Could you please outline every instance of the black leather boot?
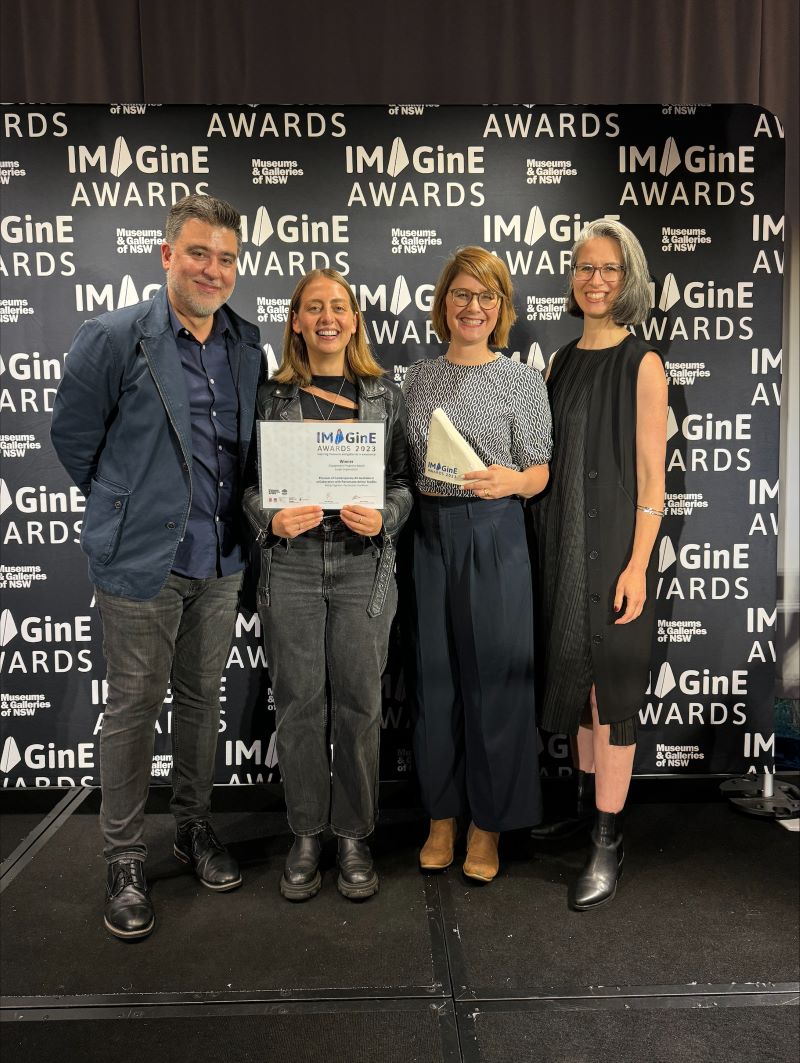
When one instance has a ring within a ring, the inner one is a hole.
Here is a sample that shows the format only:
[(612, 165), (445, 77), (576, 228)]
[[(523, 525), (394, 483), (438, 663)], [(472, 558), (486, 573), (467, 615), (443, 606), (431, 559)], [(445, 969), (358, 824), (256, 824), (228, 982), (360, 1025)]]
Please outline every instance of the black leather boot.
[(623, 839), (617, 814), (598, 811), (595, 826), (591, 835), (591, 848), (589, 858), (580, 875), (570, 890), (569, 905), (573, 910), (586, 911), (600, 907), (613, 900), (622, 871), (623, 857)]
[(589, 831), (595, 814), (595, 775), (577, 769), (573, 775), (575, 789), (570, 803), (571, 809), (567, 815), (543, 823), (531, 829), (530, 836), (536, 842), (558, 841), (569, 838), (582, 831)]
[(146, 881), (142, 861), (134, 858), (123, 858), (109, 864), (107, 872), (106, 899), (104, 914), (104, 924), (111, 933), (122, 939), (131, 940), (145, 937), (152, 931), (154, 924), (154, 911)]
[(290, 901), (304, 901), (312, 898), (319, 892), (322, 882), (319, 866), (322, 847), (320, 834), (310, 836), (295, 836), (294, 842), (287, 856), (283, 873), (280, 883), (280, 893)]
[(339, 837), (337, 861), (339, 868), (337, 886), (342, 895), (353, 900), (367, 899), (379, 891), (379, 878), (374, 869), (372, 857), (368, 844), (363, 840)]

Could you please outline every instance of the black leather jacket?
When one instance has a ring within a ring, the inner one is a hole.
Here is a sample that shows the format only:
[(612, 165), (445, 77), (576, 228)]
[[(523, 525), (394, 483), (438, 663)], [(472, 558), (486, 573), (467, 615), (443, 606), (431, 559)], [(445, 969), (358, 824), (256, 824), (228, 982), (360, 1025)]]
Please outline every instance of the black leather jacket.
[[(411, 478), (407, 447), (405, 402), (399, 387), (384, 378), (358, 378), (358, 421), (385, 423), (385, 493), (382, 531), (376, 538), (380, 553), (375, 582), (368, 607), (369, 616), (381, 614), (394, 568), (396, 535), (405, 523), (412, 506)], [(261, 508), (256, 466), (252, 462), (243, 501), (245, 514), (261, 549), (261, 572), (258, 591), (258, 606), (269, 606), (269, 574), (272, 550), (278, 543), (287, 542), (271, 533), (271, 522), (278, 509)], [(282, 384), (270, 380), (258, 387), (255, 420), (303, 421), (298, 384)], [(253, 455), (256, 451), (255, 444), (250, 450)]]

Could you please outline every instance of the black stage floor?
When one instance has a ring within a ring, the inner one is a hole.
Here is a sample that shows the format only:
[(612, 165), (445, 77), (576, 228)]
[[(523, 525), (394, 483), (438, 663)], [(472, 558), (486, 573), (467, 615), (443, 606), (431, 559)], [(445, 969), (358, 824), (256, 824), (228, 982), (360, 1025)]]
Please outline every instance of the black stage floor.
[(369, 902), (354, 905), (337, 894), (330, 849), (321, 894), (308, 904), (284, 902), (276, 889), (289, 839), (279, 788), (216, 790), (214, 824), (243, 864), (245, 885), (229, 895), (204, 890), (174, 859), (165, 789), (153, 790), (148, 810), (149, 873), (157, 924), (151, 937), (131, 944), (115, 940), (102, 927), (104, 868), (96, 819), (98, 794), (87, 790), (0, 794), (2, 1038), (3, 1058), (31, 1063), (122, 1063), (157, 1056), (173, 1063), (202, 1059), (267, 1063), (526, 1063), (533, 1060), (560, 1063), (715, 1061), (795, 1063), (800, 1057), (798, 1029), (798, 832), (735, 812), (718, 794), (718, 782), (636, 780), (626, 823), (626, 869), (614, 904), (594, 913), (572, 913), (566, 907), (567, 885), (583, 862), (582, 841), (536, 849), (523, 833), (503, 837), (501, 875), (488, 887), (467, 883), (456, 866), (440, 876), (421, 876), (415, 863), (426, 825), (407, 788), (384, 786), (382, 819), (373, 846), (381, 877), (381, 892)]

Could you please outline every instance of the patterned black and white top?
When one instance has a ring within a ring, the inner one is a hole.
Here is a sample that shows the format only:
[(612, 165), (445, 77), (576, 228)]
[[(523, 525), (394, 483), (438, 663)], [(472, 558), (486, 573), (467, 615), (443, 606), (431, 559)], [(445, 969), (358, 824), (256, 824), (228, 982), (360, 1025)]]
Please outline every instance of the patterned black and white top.
[(494, 361), (481, 365), (455, 365), (441, 356), (431, 360), (421, 360), (408, 367), (403, 386), (408, 412), (408, 439), (411, 463), (417, 489), (426, 494), (464, 497), (463, 489), (458, 485), (433, 480), (424, 475), (424, 465), (430, 421), (433, 410), (440, 407), (486, 465), (497, 464), (521, 471), (531, 466), (549, 463), (552, 448), (551, 417), (545, 385), (538, 370), (500, 355)]

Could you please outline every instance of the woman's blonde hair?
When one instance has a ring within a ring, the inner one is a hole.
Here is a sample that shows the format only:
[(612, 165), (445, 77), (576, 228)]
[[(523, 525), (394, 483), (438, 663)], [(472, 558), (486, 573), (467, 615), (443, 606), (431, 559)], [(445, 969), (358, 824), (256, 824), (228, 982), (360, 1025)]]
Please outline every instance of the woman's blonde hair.
[(355, 295), (346, 279), (337, 271), (331, 268), (310, 270), (301, 278), (292, 294), (284, 332), (281, 364), (271, 379), (281, 383), (295, 383), (303, 387), (310, 385), (312, 375), (304, 336), (293, 331), (293, 315), (298, 312), (303, 292), (311, 281), (326, 278), (341, 286), (347, 294), (351, 310), (356, 318), (356, 329), (345, 348), (345, 375), (352, 383), (359, 377), (381, 377), (385, 372), (371, 353), (363, 317), (356, 301)]
[(500, 299), (497, 323), (488, 340), (490, 346), (505, 347), (508, 341), (510, 330), (516, 319), (516, 313), (513, 301), (513, 286), (508, 269), (503, 261), (482, 247), (476, 246), (466, 246), (458, 249), (446, 264), (436, 284), (431, 314), (431, 321), (436, 332), (442, 341), (450, 341), (451, 335), (447, 324), (446, 301), (453, 280), (460, 273), (466, 273), (483, 285), (485, 289), (500, 294)]

